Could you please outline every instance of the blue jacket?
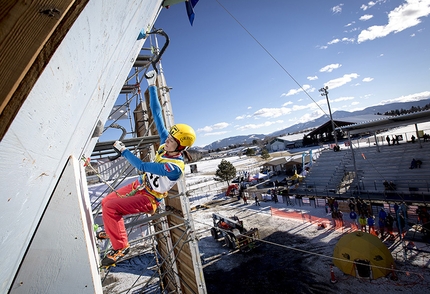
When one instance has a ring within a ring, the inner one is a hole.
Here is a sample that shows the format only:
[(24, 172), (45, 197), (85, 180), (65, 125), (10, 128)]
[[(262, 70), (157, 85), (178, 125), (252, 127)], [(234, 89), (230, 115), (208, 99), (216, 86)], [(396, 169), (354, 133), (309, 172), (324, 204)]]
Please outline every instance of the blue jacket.
[[(157, 88), (156, 86), (149, 86), (150, 100), (150, 106), (155, 124), (160, 137), (160, 147), (158, 151), (162, 158), (169, 162), (158, 163), (160, 162), (144, 162), (133, 154), (126, 148), (121, 154), (136, 168), (141, 171), (167, 177), (172, 181), (178, 180), (184, 171), (181, 167), (174, 163), (175, 160), (184, 160), (182, 154), (173, 158), (167, 156), (164, 152), (164, 144), (169, 134), (168, 130), (166, 129), (162, 115), (162, 109), (158, 99)], [(142, 177), (139, 177), (140, 184), (142, 184)]]

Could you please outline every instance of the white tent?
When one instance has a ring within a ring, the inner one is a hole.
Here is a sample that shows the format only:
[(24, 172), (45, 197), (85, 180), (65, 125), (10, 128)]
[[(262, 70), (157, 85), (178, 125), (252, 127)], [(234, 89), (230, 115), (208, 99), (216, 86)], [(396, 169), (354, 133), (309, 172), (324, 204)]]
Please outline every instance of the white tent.
[(254, 177), (254, 179), (260, 180), (261, 179), (267, 179), (268, 177), (268, 175), (266, 174), (261, 173), (257, 173)]

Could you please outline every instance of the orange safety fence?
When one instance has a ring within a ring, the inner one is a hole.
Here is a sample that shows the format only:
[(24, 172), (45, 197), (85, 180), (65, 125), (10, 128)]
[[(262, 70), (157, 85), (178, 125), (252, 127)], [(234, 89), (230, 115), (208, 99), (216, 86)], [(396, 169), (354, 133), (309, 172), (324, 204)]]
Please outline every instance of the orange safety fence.
[(331, 229), (342, 230), (348, 226), (350, 230), (354, 231), (358, 230), (358, 227), (355, 223), (347, 221), (336, 219), (335, 220), (327, 218), (314, 216), (308, 213), (300, 211), (287, 211), (271, 207), (271, 215), (274, 216), (292, 219), (299, 220), (304, 222), (308, 222), (322, 227), (327, 228), (331, 227)]

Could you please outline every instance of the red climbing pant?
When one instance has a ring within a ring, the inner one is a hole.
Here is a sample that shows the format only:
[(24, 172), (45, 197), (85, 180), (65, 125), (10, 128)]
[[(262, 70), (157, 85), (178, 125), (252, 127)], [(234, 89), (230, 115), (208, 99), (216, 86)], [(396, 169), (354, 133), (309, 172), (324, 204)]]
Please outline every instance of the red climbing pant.
[(157, 207), (157, 203), (154, 198), (154, 197), (144, 190), (139, 190), (131, 197), (123, 197), (134, 190), (139, 186), (138, 180), (117, 190), (107, 195), (102, 201), (102, 215), (105, 231), (110, 239), (114, 250), (125, 248), (128, 244), (128, 238), (124, 223), (123, 216), (131, 214), (143, 213), (147, 213), (151, 214), (154, 213)]

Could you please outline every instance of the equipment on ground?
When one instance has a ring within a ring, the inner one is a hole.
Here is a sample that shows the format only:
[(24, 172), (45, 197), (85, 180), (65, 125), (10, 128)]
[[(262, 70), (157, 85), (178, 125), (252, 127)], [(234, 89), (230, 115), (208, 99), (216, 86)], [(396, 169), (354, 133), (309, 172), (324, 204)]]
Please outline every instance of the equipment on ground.
[(240, 221), (237, 216), (233, 216), (232, 218), (228, 218), (218, 214), (214, 213), (212, 217), (213, 217), (213, 221), (214, 227), (211, 228), (211, 234), (214, 239), (217, 240), (224, 237), (224, 241), (227, 247), (233, 250), (238, 249), (242, 252), (248, 252), (252, 250), (260, 245), (259, 240), (259, 233), (258, 228), (251, 228), (250, 230), (246, 230), (243, 225), (243, 221)]
[(227, 196), (235, 196), (238, 191), (238, 185), (236, 184), (233, 184), (229, 185), (225, 194)]
[(368, 233), (357, 231), (345, 235), (339, 239), (334, 249), (333, 256), (334, 257), (333, 262), (336, 267), (346, 274), (347, 274), (361, 278), (375, 279), (386, 276), (392, 272), (390, 269), (394, 264), (394, 260), (386, 245), (377, 237)]

